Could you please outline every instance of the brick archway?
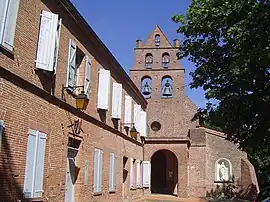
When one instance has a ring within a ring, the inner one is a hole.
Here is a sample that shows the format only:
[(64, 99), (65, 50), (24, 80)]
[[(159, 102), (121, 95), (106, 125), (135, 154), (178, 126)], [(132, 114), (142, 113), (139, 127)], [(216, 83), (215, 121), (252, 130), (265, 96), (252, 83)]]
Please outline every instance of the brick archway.
[(175, 188), (177, 187), (178, 181), (178, 162), (177, 158), (173, 152), (169, 150), (164, 149), (156, 151), (152, 156), (151, 159), (151, 193), (173, 194), (175, 194)]

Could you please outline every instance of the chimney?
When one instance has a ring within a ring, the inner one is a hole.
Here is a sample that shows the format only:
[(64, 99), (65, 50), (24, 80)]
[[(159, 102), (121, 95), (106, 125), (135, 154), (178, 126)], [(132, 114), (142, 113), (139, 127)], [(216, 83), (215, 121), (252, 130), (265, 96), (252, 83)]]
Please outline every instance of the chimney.
[(178, 39), (174, 39), (174, 47), (179, 48), (180, 46), (180, 40)]
[(142, 40), (138, 39), (137, 41), (136, 39), (136, 48), (141, 48), (142, 46)]

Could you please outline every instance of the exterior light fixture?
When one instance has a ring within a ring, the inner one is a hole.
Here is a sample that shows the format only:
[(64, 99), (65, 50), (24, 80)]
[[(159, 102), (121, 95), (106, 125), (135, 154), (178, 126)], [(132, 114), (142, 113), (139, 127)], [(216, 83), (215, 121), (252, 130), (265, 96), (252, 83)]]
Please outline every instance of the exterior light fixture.
[(138, 131), (136, 130), (135, 126), (133, 126), (130, 131), (130, 136), (133, 138), (137, 138)]
[(84, 92), (83, 90), (80, 94), (75, 97), (76, 101), (76, 108), (80, 110), (86, 110), (89, 100), (87, 96)]

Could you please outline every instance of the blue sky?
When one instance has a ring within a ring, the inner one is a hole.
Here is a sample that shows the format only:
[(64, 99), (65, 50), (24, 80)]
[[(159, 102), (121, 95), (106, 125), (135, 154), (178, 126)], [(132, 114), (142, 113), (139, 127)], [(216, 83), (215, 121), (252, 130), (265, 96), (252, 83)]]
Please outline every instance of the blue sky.
[[(171, 42), (176, 38), (182, 38), (176, 31), (178, 25), (173, 22), (170, 18), (175, 14), (184, 14), (191, 1), (192, 0), (175, 0), (165, 1), (143, 0), (130, 1), (124, 0), (117, 0), (113, 1), (103, 0), (94, 1), (78, 0), (71, 0), (72, 2), (103, 42), (112, 53), (128, 74), (130, 68), (133, 66), (134, 58), (134, 49), (136, 40), (139, 38), (145, 41), (157, 24), (158, 24)], [(204, 92), (200, 89), (189, 89), (187, 86), (185, 90), (187, 96), (199, 107), (205, 106)], [(185, 69), (185, 80), (186, 86), (191, 80), (189, 72), (194, 70), (194, 65), (186, 59), (184, 59), (180, 62)]]

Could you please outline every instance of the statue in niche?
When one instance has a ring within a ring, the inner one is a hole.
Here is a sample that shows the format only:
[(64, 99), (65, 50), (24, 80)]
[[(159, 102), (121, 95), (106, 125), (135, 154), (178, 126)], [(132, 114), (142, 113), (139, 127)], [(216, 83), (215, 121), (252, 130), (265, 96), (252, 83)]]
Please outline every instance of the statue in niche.
[(218, 179), (216, 180), (221, 181), (229, 181), (229, 169), (225, 164), (223, 160), (222, 162), (217, 164), (217, 170), (218, 174), (217, 172), (218, 176), (217, 174)]

